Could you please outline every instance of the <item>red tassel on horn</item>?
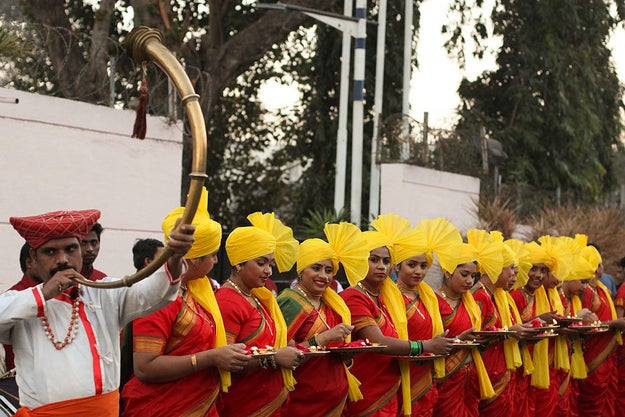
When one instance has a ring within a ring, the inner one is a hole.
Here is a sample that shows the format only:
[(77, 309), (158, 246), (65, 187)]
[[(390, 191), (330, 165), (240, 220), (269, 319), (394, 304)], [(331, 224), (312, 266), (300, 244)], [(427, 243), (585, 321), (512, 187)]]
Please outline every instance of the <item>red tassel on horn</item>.
[(142, 78), (140, 87), (140, 91), (139, 102), (136, 111), (136, 117), (133, 128), (132, 137), (133, 138), (145, 139), (147, 128), (147, 122), (146, 118), (147, 110), (148, 99), (147, 90), (146, 67), (144, 62), (142, 65)]

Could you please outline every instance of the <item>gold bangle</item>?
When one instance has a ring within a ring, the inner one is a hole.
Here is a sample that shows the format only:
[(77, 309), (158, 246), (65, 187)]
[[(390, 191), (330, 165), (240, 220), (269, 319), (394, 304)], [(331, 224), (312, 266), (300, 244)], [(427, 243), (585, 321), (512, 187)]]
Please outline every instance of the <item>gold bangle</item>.
[(192, 370), (195, 371), (197, 370), (197, 359), (196, 354), (191, 354), (191, 360)]

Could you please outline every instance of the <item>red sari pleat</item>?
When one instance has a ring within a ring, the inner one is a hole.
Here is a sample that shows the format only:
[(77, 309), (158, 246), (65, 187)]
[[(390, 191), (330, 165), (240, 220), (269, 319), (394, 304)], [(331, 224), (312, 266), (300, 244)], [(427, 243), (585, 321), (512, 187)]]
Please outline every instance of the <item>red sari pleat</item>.
[[(471, 357), (471, 349), (455, 349), (446, 359), (446, 376), (437, 382), (439, 398), (434, 408), (433, 417), (478, 417), (480, 398), (478, 378)], [(472, 327), (471, 319), (463, 303), (459, 302), (454, 310), (444, 299), (437, 294), (441, 316), (443, 320), (444, 329), (449, 330), (448, 337), (453, 337)]]
[[(289, 400), (286, 406), (285, 415), (291, 417), (306, 417), (310, 416), (329, 417), (340, 417), (343, 411), (347, 397), (348, 384), (342, 360), (338, 355), (329, 354), (310, 358), (294, 371), (294, 376), (297, 382), (295, 390), (289, 393)], [(285, 289), (278, 298), (278, 302), (285, 318), (288, 329), (288, 340), (292, 340), (296, 343), (303, 343), (317, 334), (327, 330), (341, 323), (341, 317), (326, 305), (322, 304), (318, 312), (303, 295), (291, 289)]]
[[(158, 311), (133, 322), (133, 341), (134, 351), (180, 356), (188, 355), (213, 348), (215, 344), (215, 330), (212, 318), (187, 292), (183, 298), (179, 296), (175, 301)], [(124, 408), (123, 417), (156, 417), (165, 415), (174, 416), (217, 416), (214, 404), (219, 391), (219, 376), (216, 368), (210, 368), (200, 372), (196, 372), (175, 381), (160, 383), (152, 383), (142, 382), (134, 376), (125, 384), (122, 394)]]
[[(232, 373), (232, 384), (229, 388), (228, 393), (221, 393), (218, 399), (218, 411), (220, 416), (237, 417), (251, 416), (260, 417), (273, 417), (284, 416), (283, 407), (288, 395), (283, 382), (281, 369), (266, 369), (258, 368), (240, 374)], [(216, 296), (222, 315), (226, 332), (228, 343), (244, 343), (248, 348), (253, 346), (262, 347), (275, 345), (275, 326), (268, 313), (261, 315), (258, 309), (251, 306), (248, 301), (231, 288), (223, 287), (216, 292)]]
[[(617, 363), (616, 340), (614, 332), (610, 331), (586, 337), (584, 341), (585, 350), (584, 355), (588, 369), (588, 377), (584, 380), (580, 380), (579, 387), (580, 391), (578, 401), (580, 416), (589, 417), (613, 417), (615, 413), (615, 406), (617, 386)], [(610, 309), (605, 294), (599, 288), (595, 290), (588, 284), (582, 298), (582, 307), (591, 309), (598, 317), (600, 321), (608, 321), (612, 319)]]
[[(509, 409), (513, 407), (515, 391), (516, 373), (507, 369), (503, 343), (499, 342), (491, 345), (485, 350), (481, 354), (487, 371), (494, 388), (495, 393), (495, 397), (490, 399), (481, 401), (479, 409), (481, 417), (507, 417), (509, 414)], [(503, 326), (495, 304), (488, 293), (483, 289), (479, 289), (473, 295), (475, 300), (481, 308), (484, 319), (483, 328), (487, 326), (493, 326), (500, 328)]]
[[(432, 362), (410, 362), (411, 397), (412, 403), (412, 417), (431, 417), (432, 415), (434, 406), (438, 399), (438, 391), (432, 377), (433, 367)], [(427, 340), (432, 338), (432, 320), (429, 313), (423, 304), (419, 299), (412, 300), (405, 296), (403, 296), (407, 311), (407, 321), (409, 340)], [(397, 416), (402, 416), (401, 389), (398, 394), (399, 411)]]
[[(355, 402), (347, 401), (344, 417), (356, 417), (373, 416), (377, 417), (396, 416), (398, 409), (396, 394), (400, 384), (400, 378), (399, 367), (396, 360), (392, 356), (373, 353), (363, 353), (355, 356), (353, 366), (349, 369), (352, 373), (361, 383), (360, 389), (364, 398)], [(340, 293), (350, 310), (354, 327), (353, 334), (357, 333), (362, 328), (373, 325), (377, 325), (384, 335), (397, 338), (398, 336), (390, 317), (385, 311), (384, 301), (381, 295), (379, 296), (381, 307), (380, 309), (368, 296), (353, 288), (348, 288)]]
[[(518, 413), (518, 417), (532, 417), (537, 416), (535, 412), (535, 402), (531, 385), (531, 375), (524, 375), (524, 370), (521, 366), (516, 372), (517, 376), (516, 380), (515, 395), (515, 409)], [(510, 293), (516, 305), (521, 317), (522, 322), (527, 322), (535, 317), (535, 307), (533, 297), (529, 301), (522, 289), (517, 289)], [(531, 355), (534, 347), (528, 343), (528, 349)]]

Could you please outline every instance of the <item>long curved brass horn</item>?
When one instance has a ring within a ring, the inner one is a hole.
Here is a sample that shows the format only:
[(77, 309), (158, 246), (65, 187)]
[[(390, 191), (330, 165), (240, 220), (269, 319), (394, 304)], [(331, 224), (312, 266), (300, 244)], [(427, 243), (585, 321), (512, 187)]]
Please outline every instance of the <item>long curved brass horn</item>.
[[(191, 179), (189, 192), (181, 221), (175, 232), (184, 224), (190, 224), (195, 215), (205, 180), (207, 177), (206, 170), (207, 137), (204, 119), (199, 102), (199, 95), (196, 94), (191, 82), (183, 68), (172, 53), (162, 44), (162, 34), (157, 30), (142, 26), (140, 26), (131, 31), (126, 40), (126, 47), (133, 59), (140, 64), (147, 61), (154, 61), (171, 79), (181, 97), (182, 104), (186, 110), (193, 140), (193, 148), (192, 171), (189, 175)], [(125, 286), (130, 286), (155, 272), (169, 259), (173, 252), (166, 246), (164, 251), (152, 262), (140, 271), (116, 281), (102, 282), (94, 282), (80, 278), (74, 280), (83, 285), (99, 288), (119, 288)]]

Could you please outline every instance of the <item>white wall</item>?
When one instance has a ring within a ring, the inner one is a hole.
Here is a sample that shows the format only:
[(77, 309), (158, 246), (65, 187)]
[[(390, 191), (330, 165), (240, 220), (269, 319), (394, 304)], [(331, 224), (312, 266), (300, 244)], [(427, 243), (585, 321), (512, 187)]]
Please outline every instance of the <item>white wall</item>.
[[(23, 240), (9, 223), (9, 217), (33, 215), (55, 210), (96, 208), (102, 211), (100, 222), (105, 230), (102, 236), (100, 255), (94, 266), (112, 276), (119, 277), (133, 273), (131, 249), (135, 239), (147, 237), (162, 239), (160, 227), (163, 217), (173, 208), (179, 205), (182, 144), (182, 128), (180, 124), (168, 124), (165, 119), (148, 116), (147, 136), (145, 140), (130, 138), (135, 116), (133, 111), (121, 110), (0, 88), (0, 266), (0, 290), (9, 287), (21, 277), (18, 259)], [(14, 98), (19, 99), (19, 104), (11, 104)]]
[(434, 170), (422, 167), (397, 163), (381, 165), (381, 196), (380, 213), (392, 212), (408, 219), (415, 226), (420, 220), (438, 217), (444, 217), (456, 226), (461, 233), (477, 225), (477, 220), (474, 212), (475, 202), (479, 197), (480, 179), (468, 176)]

